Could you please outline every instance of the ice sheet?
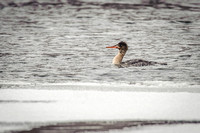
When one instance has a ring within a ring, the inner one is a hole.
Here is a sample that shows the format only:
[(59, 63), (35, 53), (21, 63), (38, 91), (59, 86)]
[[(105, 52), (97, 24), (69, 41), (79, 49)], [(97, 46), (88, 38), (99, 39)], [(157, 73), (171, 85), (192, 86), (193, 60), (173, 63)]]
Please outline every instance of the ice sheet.
[[(29, 129), (43, 125), (60, 122), (93, 121), (100, 121), (139, 120), (185, 120), (194, 121), (192, 120), (200, 121), (200, 103), (198, 102), (200, 99), (200, 93), (182, 92), (175, 92), (161, 91), (155, 92), (151, 90), (156, 90), (160, 87), (155, 88), (149, 87), (142, 88), (141, 85), (138, 89), (132, 88), (138, 91), (131, 91), (131, 88), (127, 89), (129, 86), (124, 86), (94, 85), (84, 85), (86, 84), (78, 85), (62, 85), (64, 84), (56, 85), (48, 85), (40, 86), (39, 88), (35, 87), (34, 89), (30, 87), (21, 89), (16, 88), (10, 89), (0, 89), (0, 124), (1, 128), (0, 132), (3, 131)], [(147, 92), (149, 88), (151, 91)], [(173, 89), (177, 90), (177, 87)]]
[(162, 119), (177, 120), (200, 120), (200, 103), (198, 102), (200, 99), (200, 94), (196, 93), (178, 92), (180, 93), (144, 92), (139, 92), (105, 91), (104, 92), (100, 91), (84, 90), (86, 91), (76, 90), (44, 90), (22, 89), (2, 89), (0, 92), (0, 99), (1, 103), (0, 108), (0, 121), (9, 122), (29, 122), (64, 121), (91, 120), (108, 120), (141, 119), (151, 119), (158, 120)]

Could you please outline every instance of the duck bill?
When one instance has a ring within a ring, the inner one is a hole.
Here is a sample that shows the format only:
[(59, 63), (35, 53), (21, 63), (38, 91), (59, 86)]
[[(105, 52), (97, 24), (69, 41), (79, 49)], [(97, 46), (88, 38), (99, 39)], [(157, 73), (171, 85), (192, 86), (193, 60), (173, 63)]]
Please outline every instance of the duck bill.
[(114, 45), (115, 46), (109, 46), (105, 48), (120, 48), (118, 46)]

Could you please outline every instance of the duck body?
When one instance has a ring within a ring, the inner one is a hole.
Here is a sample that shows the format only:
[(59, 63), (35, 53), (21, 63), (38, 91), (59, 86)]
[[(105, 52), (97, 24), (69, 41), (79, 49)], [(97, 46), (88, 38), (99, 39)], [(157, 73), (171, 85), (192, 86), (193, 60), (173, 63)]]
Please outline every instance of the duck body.
[(160, 63), (152, 61), (148, 61), (141, 59), (131, 59), (133, 60), (128, 60), (124, 62), (120, 63), (123, 65), (130, 66), (146, 66), (159, 64), (162, 65), (168, 65), (165, 63)]
[(160, 63), (152, 61), (148, 61), (141, 59), (136, 59), (128, 60), (124, 62), (122, 62), (124, 56), (125, 56), (127, 49), (128, 51), (128, 46), (125, 42), (121, 41), (123, 42), (120, 42), (116, 45), (108, 47), (105, 48), (115, 48), (119, 49), (119, 51), (117, 55), (113, 58), (112, 64), (116, 65), (129, 66), (146, 66), (158, 64), (163, 65), (167, 65), (167, 63)]

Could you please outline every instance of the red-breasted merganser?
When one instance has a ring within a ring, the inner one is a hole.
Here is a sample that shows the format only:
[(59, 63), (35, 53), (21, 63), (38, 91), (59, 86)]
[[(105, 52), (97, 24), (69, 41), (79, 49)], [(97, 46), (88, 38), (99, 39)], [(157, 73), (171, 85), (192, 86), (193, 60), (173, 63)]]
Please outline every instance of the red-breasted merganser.
[(125, 55), (127, 50), (128, 50), (128, 45), (124, 42), (123, 41), (119, 42), (117, 45), (106, 47), (107, 48), (114, 48), (119, 49), (119, 51), (117, 55), (113, 58), (112, 64), (116, 65), (129, 66), (145, 66), (158, 64), (163, 65), (167, 65), (167, 63), (161, 63), (150, 61), (146, 61), (141, 59), (137, 59), (129, 60), (125, 62), (122, 62), (122, 60)]

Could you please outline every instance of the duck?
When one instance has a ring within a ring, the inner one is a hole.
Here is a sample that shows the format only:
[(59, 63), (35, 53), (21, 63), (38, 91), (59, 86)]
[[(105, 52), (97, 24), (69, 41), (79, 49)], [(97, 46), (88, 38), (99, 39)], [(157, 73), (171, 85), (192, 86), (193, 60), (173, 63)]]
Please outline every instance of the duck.
[(117, 55), (113, 58), (112, 63), (113, 64), (119, 66), (147, 66), (159, 64), (162, 65), (167, 65), (167, 63), (161, 63), (152, 61), (148, 61), (141, 59), (134, 59), (128, 60), (124, 62), (122, 62), (123, 58), (128, 50), (128, 46), (126, 42), (122, 41), (117, 44), (113, 46), (108, 46), (105, 48), (114, 48), (119, 50)]

